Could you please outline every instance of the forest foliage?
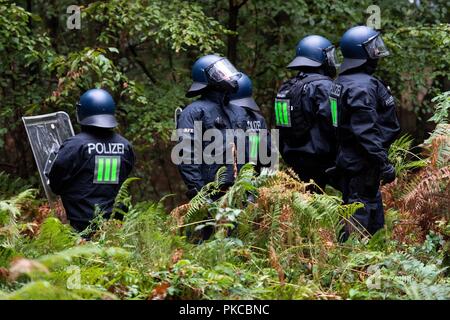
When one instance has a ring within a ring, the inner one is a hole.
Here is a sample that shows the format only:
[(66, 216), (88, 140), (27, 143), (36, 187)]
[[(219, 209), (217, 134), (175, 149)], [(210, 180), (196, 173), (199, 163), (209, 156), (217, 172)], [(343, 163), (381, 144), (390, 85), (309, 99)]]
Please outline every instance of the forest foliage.
[[(285, 67), (293, 56), (295, 45), (301, 37), (313, 33), (324, 35), (337, 45), (341, 34), (351, 25), (367, 23), (366, 9), (373, 1), (245, 0), (216, 1), (146, 0), (79, 1), (82, 11), (82, 30), (69, 30), (66, 26), (68, 1), (0, 1), (0, 299), (450, 299), (450, 211), (450, 133), (449, 120), (450, 98), (448, 76), (450, 60), (449, 13), (447, 1), (376, 1), (381, 8), (382, 32), (392, 55), (381, 62), (379, 74), (391, 87), (399, 109), (404, 135), (394, 143), (389, 151), (389, 160), (395, 165), (397, 180), (382, 187), (386, 213), (386, 226), (370, 239), (363, 233), (355, 233), (345, 244), (338, 241), (342, 220), (347, 220), (361, 204), (343, 205), (339, 192), (331, 188), (317, 194), (308, 191), (308, 182), (301, 181), (288, 169), (256, 175), (250, 164), (242, 169), (234, 186), (217, 201), (210, 202), (210, 195), (218, 191), (221, 173), (188, 204), (182, 196), (184, 190), (178, 173), (169, 161), (174, 108), (189, 103), (184, 94), (190, 80), (190, 65), (203, 53), (225, 54), (253, 79), (256, 98), (269, 124), (273, 122), (272, 102), (279, 84), (291, 74)], [(64, 110), (75, 120), (75, 103), (82, 92), (92, 87), (103, 87), (111, 92), (118, 104), (119, 131), (134, 143), (138, 158), (135, 176), (124, 184), (116, 199), (115, 212), (125, 214), (124, 220), (104, 220), (99, 214), (84, 235), (93, 232), (91, 241), (86, 241), (58, 218), (43, 198), (32, 156), (20, 117)], [(209, 241), (200, 241), (199, 233), (205, 228), (212, 228), (213, 234)]]
[[(308, 183), (300, 181), (293, 171), (263, 172), (257, 176), (251, 164), (245, 165), (240, 171), (235, 184), (215, 202), (208, 200), (220, 190), (222, 170), (218, 172), (216, 180), (204, 187), (188, 204), (177, 207), (169, 215), (161, 202), (134, 202), (128, 187), (139, 180), (131, 178), (124, 183), (116, 199), (116, 209), (119, 204), (129, 207), (123, 220), (105, 220), (99, 214), (83, 235), (91, 234), (90, 242), (85, 240), (57, 218), (43, 201), (35, 199), (36, 189), (27, 189), (15, 196), (0, 200), (0, 299), (311, 299), (450, 299), (450, 279), (448, 269), (450, 265), (450, 213), (449, 126), (441, 122), (446, 128), (445, 135), (440, 131), (435, 132), (431, 141), (423, 146), (428, 151), (419, 157), (411, 151), (411, 137), (402, 137), (391, 147), (389, 155), (395, 162), (398, 179), (382, 188), (386, 204), (386, 226), (369, 239), (363, 232), (354, 233), (346, 243), (338, 242), (342, 225), (362, 204), (344, 205), (338, 193), (332, 188), (320, 193), (309, 193)], [(200, 230), (210, 227), (214, 233), (208, 241), (201, 241)]]
[[(167, 194), (178, 194), (168, 202), (172, 208), (184, 200), (181, 196), (184, 190), (175, 166), (168, 161), (171, 146), (170, 133), (174, 126), (173, 113), (176, 107), (189, 103), (184, 94), (189, 85), (191, 64), (202, 54), (215, 53), (226, 55), (243, 71), (253, 79), (256, 99), (260, 105), (269, 125), (273, 124), (272, 102), (278, 87), (292, 73), (285, 68), (294, 55), (296, 42), (305, 35), (314, 33), (326, 36), (336, 45), (345, 29), (357, 24), (366, 24), (370, 14), (366, 12), (371, 1), (248, 0), (216, 1), (147, 0), (79, 1), (81, 12), (81, 30), (67, 28), (69, 0), (53, 1), (16, 1), (0, 0), (0, 170), (25, 178), (37, 187), (38, 178), (32, 155), (21, 120), (21, 116), (47, 113), (64, 110), (75, 120), (75, 103), (82, 92), (93, 87), (103, 87), (111, 92), (118, 104), (119, 130), (133, 143), (138, 155), (136, 175), (147, 179), (147, 184), (136, 187), (136, 196), (156, 200)], [(422, 141), (434, 127), (426, 120), (433, 114), (435, 104), (430, 99), (449, 90), (448, 73), (450, 62), (449, 13), (447, 1), (439, 0), (414, 2), (381, 0), (376, 3), (380, 8), (381, 28), (392, 55), (381, 62), (379, 74), (391, 87), (398, 106), (403, 131), (411, 134), (417, 143)]]

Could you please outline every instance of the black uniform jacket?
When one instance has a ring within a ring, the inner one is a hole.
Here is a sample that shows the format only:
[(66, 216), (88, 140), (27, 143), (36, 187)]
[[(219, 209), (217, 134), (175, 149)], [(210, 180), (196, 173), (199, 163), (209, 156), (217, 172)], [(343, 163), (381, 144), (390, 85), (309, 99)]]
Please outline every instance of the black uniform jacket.
[[(249, 138), (249, 132), (257, 133), (262, 129), (267, 128), (263, 117), (256, 111), (228, 103), (225, 95), (218, 92), (212, 91), (204, 94), (201, 98), (187, 106), (182, 112), (177, 123), (177, 127), (180, 134), (179, 140), (184, 142), (183, 152), (183, 158), (190, 160), (190, 164), (185, 162), (178, 165), (180, 173), (188, 189), (187, 197), (192, 197), (205, 185), (214, 180), (219, 167), (226, 166), (226, 172), (223, 181), (223, 185), (231, 185), (234, 181), (236, 169), (233, 161), (227, 161), (226, 155), (230, 147), (230, 141), (227, 141), (227, 130), (236, 130), (247, 133), (244, 152), (236, 148), (236, 152), (243, 152), (235, 156), (240, 157), (244, 153), (244, 160), (237, 165), (237, 171), (254, 156), (262, 139), (266, 139), (268, 135), (261, 135), (261, 138)], [(221, 159), (221, 163), (213, 163), (212, 159), (199, 158), (199, 154), (204, 155), (203, 151), (207, 151), (209, 145), (216, 140), (203, 139), (203, 136), (208, 129), (215, 129), (221, 132), (223, 140), (219, 142), (223, 150), (215, 150), (214, 155), (216, 159)], [(195, 123), (201, 124), (201, 130), (196, 132)], [(270, 140), (265, 144), (269, 150), (265, 152), (270, 155)]]
[(61, 145), (54, 163), (48, 175), (52, 191), (56, 194), (60, 195), (69, 220), (79, 222), (87, 222), (93, 218), (96, 206), (108, 217), (111, 213), (115, 198), (121, 185), (131, 172), (135, 161), (135, 156), (130, 143), (120, 135), (109, 130), (89, 128), (84, 128), (82, 132), (68, 139)]
[(373, 166), (381, 169), (388, 164), (387, 153), (390, 145), (400, 132), (399, 122), (396, 114), (394, 98), (387, 86), (374, 76), (364, 73), (341, 74), (336, 80), (331, 90), (330, 96), (338, 98), (337, 108), (338, 128), (337, 132), (338, 146), (338, 152), (336, 162), (338, 167), (347, 170), (357, 172)]

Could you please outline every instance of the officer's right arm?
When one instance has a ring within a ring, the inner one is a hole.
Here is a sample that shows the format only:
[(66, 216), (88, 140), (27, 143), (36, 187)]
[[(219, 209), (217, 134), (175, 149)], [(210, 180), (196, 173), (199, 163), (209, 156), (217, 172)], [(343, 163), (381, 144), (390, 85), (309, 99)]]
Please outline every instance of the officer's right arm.
[[(182, 112), (178, 121), (177, 128), (180, 132), (179, 143), (183, 144), (182, 153), (183, 151), (182, 163), (177, 166), (183, 179), (188, 189), (187, 195), (191, 199), (205, 184), (203, 180), (201, 169), (201, 164), (195, 162), (195, 157), (194, 146), (195, 138), (200, 139), (195, 145), (202, 146), (202, 132), (199, 132), (200, 136), (195, 136), (194, 133), (195, 127), (194, 125), (196, 121), (202, 121), (202, 111), (194, 108), (190, 108), (188, 107)], [(195, 150), (198, 152), (202, 152), (202, 150)]]
[(350, 128), (361, 146), (366, 151), (371, 162), (381, 167), (387, 163), (387, 153), (382, 144), (382, 138), (377, 125), (378, 115), (376, 110), (377, 104), (376, 94), (373, 88), (352, 88), (348, 93), (347, 104), (350, 110)]
[(70, 179), (75, 168), (77, 162), (78, 156), (78, 149), (70, 143), (65, 142), (61, 146), (58, 151), (56, 158), (48, 174), (49, 181), (49, 185), (52, 191), (56, 194), (61, 195), (64, 191), (65, 187)]

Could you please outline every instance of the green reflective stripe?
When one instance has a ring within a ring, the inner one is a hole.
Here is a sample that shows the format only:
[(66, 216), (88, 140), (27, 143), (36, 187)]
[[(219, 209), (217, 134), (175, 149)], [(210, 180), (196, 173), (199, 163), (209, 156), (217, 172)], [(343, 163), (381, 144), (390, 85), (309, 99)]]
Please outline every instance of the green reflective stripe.
[(275, 101), (275, 106), (274, 104), (275, 110), (276, 124), (278, 125), (280, 124), (278, 110), (278, 106), (279, 102), (277, 101)]
[(252, 148), (251, 157), (256, 157), (257, 151), (257, 136), (253, 136), (252, 139)]
[(255, 149), (256, 153), (255, 156), (257, 156), (259, 150), (260, 140), (260, 136), (258, 136), (260, 135), (256, 136), (256, 149), (255, 147), (256, 151)]
[(250, 137), (250, 157), (252, 158), (256, 158), (258, 153), (259, 143), (260, 139), (259, 135), (253, 135), (251, 136)]
[(338, 126), (337, 119), (337, 100), (335, 98), (331, 98), (330, 96), (330, 103), (332, 118), (332, 123), (334, 127), (336, 127)]
[(255, 140), (254, 157), (257, 157), (258, 152), (259, 148), (260, 137), (258, 134), (256, 137), (255, 135)]
[(97, 169), (97, 182), (102, 182), (103, 180), (103, 174), (104, 160), (103, 158), (99, 158), (98, 160)]
[(278, 101), (277, 104), (277, 111), (278, 117), (279, 121), (278, 119), (278, 124), (281, 125), (282, 123), (282, 114), (281, 105), (282, 105), (280, 101)]
[(279, 126), (290, 126), (290, 103), (288, 99), (276, 99), (275, 102), (275, 108), (276, 124)]
[(94, 178), (93, 183), (102, 184), (116, 184), (119, 182), (119, 178), (120, 170), (121, 160), (120, 156), (99, 156), (99, 155), (95, 157), (95, 165)]
[(288, 111), (288, 106), (287, 102), (283, 102), (283, 107), (284, 113), (283, 111), (284, 121), (284, 125), (288, 125), (288, 115), (289, 109)]
[(111, 177), (111, 181), (116, 181), (118, 173), (117, 172), (117, 166), (118, 160), (117, 158), (113, 158), (112, 161)]
[(279, 105), (280, 119), (280, 124), (284, 126), (284, 103), (282, 102), (281, 101)]
[(110, 181), (110, 170), (111, 162), (111, 158), (106, 158), (105, 161), (105, 167), (104, 180), (106, 181)]

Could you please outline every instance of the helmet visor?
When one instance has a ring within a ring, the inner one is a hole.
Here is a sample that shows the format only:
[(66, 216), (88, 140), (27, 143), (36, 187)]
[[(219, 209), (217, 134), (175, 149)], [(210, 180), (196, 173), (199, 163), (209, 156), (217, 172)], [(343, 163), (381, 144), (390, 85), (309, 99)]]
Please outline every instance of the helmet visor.
[(210, 66), (205, 70), (207, 74), (209, 79), (216, 83), (223, 81), (227, 81), (240, 78), (240, 74), (238, 70), (234, 67), (228, 59), (223, 58)]
[(327, 62), (329, 66), (336, 67), (338, 64), (337, 60), (336, 51), (334, 46), (327, 47), (329, 48), (324, 49), (326, 56)]
[(377, 59), (379, 58), (388, 56), (390, 54), (382, 39), (380, 35), (378, 35), (364, 43), (364, 47), (368, 54), (371, 59)]

